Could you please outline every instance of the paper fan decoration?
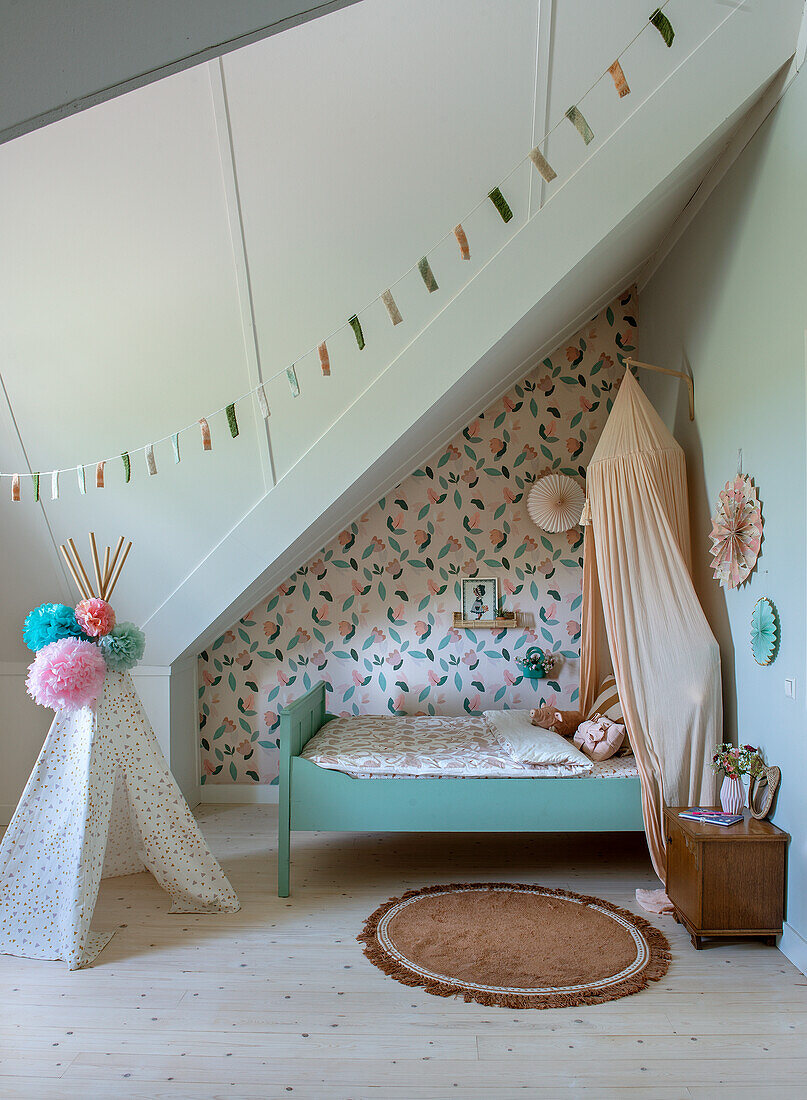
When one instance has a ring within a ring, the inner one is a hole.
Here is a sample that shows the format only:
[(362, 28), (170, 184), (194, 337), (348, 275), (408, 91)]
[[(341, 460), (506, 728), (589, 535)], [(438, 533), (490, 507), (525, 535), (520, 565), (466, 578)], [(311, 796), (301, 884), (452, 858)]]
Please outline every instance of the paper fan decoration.
[(720, 494), (712, 521), (711, 542), (712, 567), (715, 579), (724, 587), (737, 588), (745, 582), (755, 566), (760, 551), (762, 536), (762, 524), (761, 507), (756, 490), (750, 477), (738, 474), (736, 478), (728, 482)]
[(532, 487), (527, 502), (527, 510), (534, 523), (540, 528), (553, 533), (565, 532), (579, 524), (585, 499), (584, 492), (577, 482), (563, 474), (549, 474), (538, 479)]
[(751, 619), (751, 643), (752, 655), (757, 663), (764, 666), (772, 663), (775, 657), (778, 644), (778, 618), (775, 608), (769, 599), (765, 597), (760, 597), (754, 607)]

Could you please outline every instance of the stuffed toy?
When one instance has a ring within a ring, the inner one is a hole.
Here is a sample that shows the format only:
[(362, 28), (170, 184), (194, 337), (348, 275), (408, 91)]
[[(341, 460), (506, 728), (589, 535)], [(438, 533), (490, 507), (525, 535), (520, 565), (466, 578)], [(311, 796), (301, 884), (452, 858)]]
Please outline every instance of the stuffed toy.
[(533, 725), (542, 728), (551, 730), (567, 738), (572, 737), (583, 720), (582, 712), (575, 710), (560, 710), (546, 705), (530, 711), (530, 720)]

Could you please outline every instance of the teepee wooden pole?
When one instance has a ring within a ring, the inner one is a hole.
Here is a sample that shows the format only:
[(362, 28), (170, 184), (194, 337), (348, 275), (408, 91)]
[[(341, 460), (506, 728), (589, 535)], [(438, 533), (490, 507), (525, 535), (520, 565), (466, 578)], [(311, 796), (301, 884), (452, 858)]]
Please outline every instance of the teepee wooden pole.
[(65, 545), (60, 545), (60, 550), (76, 584), (81, 598), (89, 598), (83, 583)]
[(110, 563), (109, 570), (106, 579), (105, 587), (108, 593), (109, 589), (109, 582), (114, 572), (121, 549), (124, 543), (124, 536), (120, 536)]
[(94, 594), (89, 578), (81, 560), (73, 539), (69, 538), (68, 544), (73, 553), (86, 588), (88, 595), (84, 598), (91, 598)]
[(99, 596), (104, 600), (104, 586), (102, 580), (99, 558), (96, 541), (95, 534), (91, 531), (89, 535), (93, 564), (94, 572)]
[(109, 586), (107, 590), (107, 594), (106, 599), (110, 598), (115, 587), (129, 552), (132, 546), (132, 542), (129, 541)]
[(102, 573), (102, 598), (106, 598), (105, 596), (106, 588), (109, 576), (109, 565), (111, 548), (108, 545), (105, 549)]

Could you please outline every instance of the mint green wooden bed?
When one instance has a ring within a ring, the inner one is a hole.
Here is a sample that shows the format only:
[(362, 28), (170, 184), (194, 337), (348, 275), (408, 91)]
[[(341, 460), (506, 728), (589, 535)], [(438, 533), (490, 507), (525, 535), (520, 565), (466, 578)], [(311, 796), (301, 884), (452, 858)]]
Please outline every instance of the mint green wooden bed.
[(332, 716), (326, 712), (326, 688), (322, 681), (281, 711), (280, 733), (278, 896), (289, 897), (290, 869), (290, 833), (294, 831), (399, 832), (590, 832), (643, 830), (639, 777), (591, 778), (513, 778), (415, 777), (355, 779), (339, 771), (325, 769), (299, 755), (307, 743)]

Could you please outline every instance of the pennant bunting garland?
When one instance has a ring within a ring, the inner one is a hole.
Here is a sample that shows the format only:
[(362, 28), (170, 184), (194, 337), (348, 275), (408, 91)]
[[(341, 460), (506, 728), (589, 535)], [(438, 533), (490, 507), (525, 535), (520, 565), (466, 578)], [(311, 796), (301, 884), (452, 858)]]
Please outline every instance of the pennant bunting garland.
[[(236, 440), (240, 433), (236, 412), (236, 402), (256, 395), (262, 418), (269, 419), (270, 409), (266, 385), (285, 374), (293, 398), (299, 398), (301, 391), (295, 367), (293, 363), (263, 380), (248, 393), (227, 405), (224, 409), (231, 437)], [(590, 92), (610, 75), (620, 100), (630, 95), (631, 90), (619, 59), (648, 26), (644, 22), (612, 64), (596, 78), (578, 102), (586, 102)], [(545, 137), (526, 154), (545, 183), (557, 180), (557, 174), (541, 150), (558, 124), (562, 125), (562, 117), (547, 131)], [(31, 476), (34, 502), (40, 502), (41, 478), (49, 475), (31, 471), (24, 474), (0, 473), (0, 478), (11, 478), (11, 500), (21, 501), (21, 476)], [(79, 494), (87, 495), (86, 470), (95, 467), (95, 487), (105, 489), (105, 460), (75, 466)], [(587, 147), (594, 139), (595, 135), (578, 105), (573, 103), (563, 115), (575, 128)], [(662, 3), (647, 19), (657, 29), (667, 47), (672, 47), (675, 36), (673, 26), (663, 11), (667, 3)], [(401, 324), (404, 319), (391, 290), (405, 276), (401, 276), (379, 295), (393, 327)], [(487, 192), (487, 196), (504, 223), (509, 223), (514, 217), (513, 210), (498, 184)], [(425, 253), (417, 263), (417, 270), (430, 295), (440, 288)], [(350, 327), (360, 351), (365, 350), (366, 342), (358, 311), (345, 321), (337, 331)], [(470, 260), (469, 240), (462, 223), (458, 221), (453, 230), (462, 260)], [(158, 473), (154, 449), (163, 439), (135, 450), (143, 453), (149, 476)], [(325, 341), (316, 345), (322, 377), (331, 377), (331, 368), (328, 349)], [(207, 417), (198, 420), (203, 451), (212, 451), (211, 429)], [(71, 473), (69, 467), (63, 471), (49, 471), (51, 500), (60, 498), (60, 472)], [(184, 430), (192, 430), (192, 425), (171, 434), (174, 464), (180, 464), (180, 436)], [(129, 451), (120, 453), (126, 485), (131, 481), (131, 460)], [(372, 318), (371, 310), (378, 298), (361, 310)], [(502, 179), (507, 180), (524, 162), (525, 158)], [(485, 203), (483, 199), (470, 210), (472, 215)], [(448, 233), (437, 243), (441, 246)]]
[(545, 158), (537, 146), (529, 152), (529, 157), (536, 169), (546, 182), (551, 182), (556, 178), (557, 174)]
[(594, 135), (585, 118), (577, 106), (573, 105), (565, 111), (565, 115), (578, 131), (583, 139), (584, 143), (587, 145), (593, 140)]
[(430, 294), (439, 289), (439, 287), (428, 261), (427, 257), (423, 256), (418, 262), (418, 269), (425, 285)]
[(403, 319), (401, 314), (390, 290), (386, 289), (381, 295), (381, 299), (386, 309), (393, 326), (401, 323)]
[(461, 223), (454, 228), (454, 234), (459, 246), (461, 256), (463, 260), (470, 260), (470, 249), (466, 234)]
[(621, 99), (631, 93), (623, 70), (620, 64), (619, 60), (615, 60), (610, 67), (608, 71), (612, 77), (617, 93)]
[(355, 314), (349, 318), (349, 324), (353, 330), (359, 350), (363, 350), (366, 346), (361, 324), (357, 315)]
[(672, 46), (675, 33), (670, 21), (660, 8), (657, 8), (649, 18), (649, 22), (657, 28), (668, 48)]
[(505, 223), (507, 223), (512, 219), (513, 214), (511, 209), (499, 187), (494, 187), (488, 194), (489, 198)]
[(325, 341), (318, 346), (318, 350), (321, 372), (324, 377), (329, 377), (331, 372), (328, 351)]

